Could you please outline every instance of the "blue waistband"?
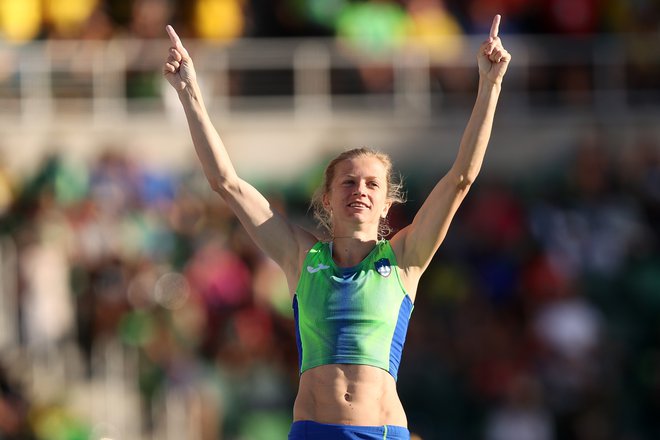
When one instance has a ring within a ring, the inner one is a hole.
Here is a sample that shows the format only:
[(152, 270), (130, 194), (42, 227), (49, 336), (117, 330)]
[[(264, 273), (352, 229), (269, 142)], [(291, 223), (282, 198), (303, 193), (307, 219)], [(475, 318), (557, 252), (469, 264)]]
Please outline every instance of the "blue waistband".
[(400, 426), (390, 425), (368, 426), (359, 426), (335, 424), (325, 424), (312, 421), (297, 421), (292, 424), (289, 434), (288, 440), (303, 440), (307, 439), (322, 440), (410, 440), (410, 434), (407, 428)]

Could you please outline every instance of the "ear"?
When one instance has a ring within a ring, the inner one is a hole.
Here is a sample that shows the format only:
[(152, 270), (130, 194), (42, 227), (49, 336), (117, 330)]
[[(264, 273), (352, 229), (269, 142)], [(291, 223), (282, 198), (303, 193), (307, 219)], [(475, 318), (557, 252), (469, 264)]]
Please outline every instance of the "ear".
[(391, 208), (392, 204), (392, 202), (390, 201), (386, 201), (384, 205), (383, 210), (381, 214), (381, 218), (386, 218), (390, 208)]
[(322, 203), (325, 209), (329, 211), (330, 210), (330, 206), (329, 195), (327, 192), (323, 194), (322, 199)]

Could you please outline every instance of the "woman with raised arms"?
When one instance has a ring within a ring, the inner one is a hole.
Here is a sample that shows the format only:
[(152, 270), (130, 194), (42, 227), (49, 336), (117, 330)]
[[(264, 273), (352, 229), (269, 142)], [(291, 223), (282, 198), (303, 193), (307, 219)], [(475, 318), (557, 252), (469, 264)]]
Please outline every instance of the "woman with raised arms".
[(257, 245), (283, 269), (289, 284), (293, 305), (299, 354), (300, 376), (289, 439), (410, 439), (406, 416), (396, 390), (396, 380), (405, 338), (419, 280), (445, 236), (451, 221), (480, 170), (489, 139), (503, 77), (511, 60), (498, 35), (500, 19), (498, 14), (493, 21), (489, 37), (481, 45), (477, 54), (479, 81), (476, 102), (461, 141), (455, 163), (435, 186), (409, 225), (397, 232), (388, 240), (384, 239), (385, 219), (392, 204), (403, 201), (399, 183), (395, 180), (389, 156), (371, 149), (359, 148), (343, 152), (328, 164), (322, 185), (312, 202), (316, 216), (328, 229), (330, 241), (323, 241), (280, 215), (256, 189), (238, 176), (219, 135), (211, 123), (201, 95), (192, 60), (173, 28), (166, 27), (172, 44), (163, 69), (164, 76), (176, 91), (185, 112), (195, 149), (210, 185), (228, 204)]

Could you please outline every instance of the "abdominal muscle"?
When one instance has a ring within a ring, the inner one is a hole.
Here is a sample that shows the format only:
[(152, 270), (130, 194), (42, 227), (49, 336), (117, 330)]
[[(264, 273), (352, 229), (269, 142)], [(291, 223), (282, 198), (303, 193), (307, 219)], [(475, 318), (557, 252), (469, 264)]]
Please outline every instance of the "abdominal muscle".
[(376, 367), (364, 365), (331, 364), (317, 367), (307, 370), (301, 375), (298, 393), (294, 406), (294, 421), (309, 420), (321, 423), (368, 426), (387, 425), (407, 426), (406, 416), (396, 390), (396, 383), (393, 377), (386, 371)]

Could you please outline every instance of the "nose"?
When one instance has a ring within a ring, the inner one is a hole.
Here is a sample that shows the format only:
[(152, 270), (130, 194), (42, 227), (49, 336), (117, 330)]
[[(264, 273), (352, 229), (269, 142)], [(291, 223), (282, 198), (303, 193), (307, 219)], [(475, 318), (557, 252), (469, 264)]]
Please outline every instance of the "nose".
[(354, 195), (361, 195), (359, 196), (366, 194), (366, 190), (365, 192), (366, 187), (366, 183), (362, 181), (360, 181), (355, 187), (355, 188), (353, 192)]

